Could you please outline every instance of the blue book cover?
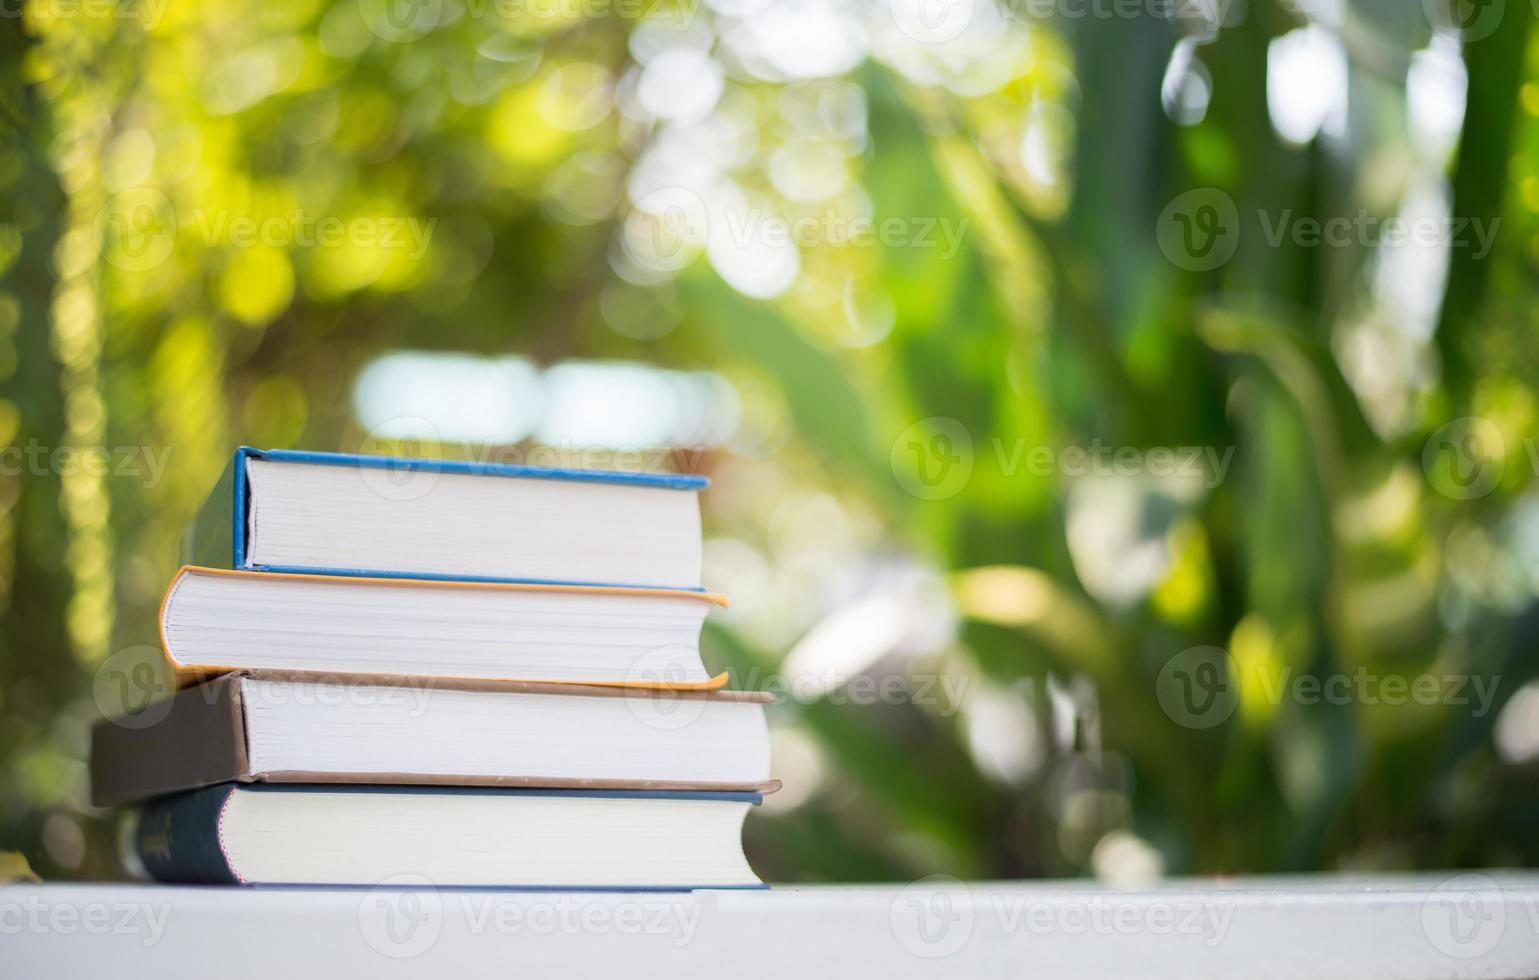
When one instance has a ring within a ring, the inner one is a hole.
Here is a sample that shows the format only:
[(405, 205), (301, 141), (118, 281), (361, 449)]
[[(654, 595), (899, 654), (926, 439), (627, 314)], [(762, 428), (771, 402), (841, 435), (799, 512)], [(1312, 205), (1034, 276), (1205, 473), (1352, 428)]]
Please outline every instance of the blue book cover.
[[(389, 815), (392, 798), (433, 796), (484, 799), (532, 797), (627, 801), (648, 800), (759, 804), (763, 795), (750, 792), (707, 792), (591, 789), (587, 790), (556, 789), (240, 784), (221, 784), (154, 799), (143, 809), (135, 843), (144, 866), (156, 880), (169, 883), (243, 885), (332, 885), (348, 887), (372, 887), (377, 882), (251, 881), (233, 864), (226, 836), (225, 814), (234, 794), (295, 794), (328, 793), (366, 799)], [(598, 885), (579, 882), (509, 881), (493, 884), (443, 881), (435, 882), (443, 887), (488, 887), (518, 889), (685, 891), (700, 888), (766, 888), (761, 882), (701, 885), (676, 881)], [(516, 821), (508, 823), (509, 835), (520, 832)], [(349, 823), (356, 829), (361, 819)]]
[[(694, 492), (705, 489), (710, 482), (703, 476), (572, 469), (476, 462), (286, 450), (263, 450), (240, 446), (190, 527), (183, 545), (184, 564), (241, 570), (368, 577), (570, 585), (585, 585), (703, 590), (698, 582), (604, 581), (583, 578), (462, 574), (418, 568), (347, 567), (334, 565), (262, 564), (251, 554), (250, 523), (254, 494), (248, 465), (252, 460), (381, 471), (389, 478), (409, 477), (413, 474), (454, 474), (470, 476)], [(378, 534), (389, 534), (389, 528), (380, 528)]]

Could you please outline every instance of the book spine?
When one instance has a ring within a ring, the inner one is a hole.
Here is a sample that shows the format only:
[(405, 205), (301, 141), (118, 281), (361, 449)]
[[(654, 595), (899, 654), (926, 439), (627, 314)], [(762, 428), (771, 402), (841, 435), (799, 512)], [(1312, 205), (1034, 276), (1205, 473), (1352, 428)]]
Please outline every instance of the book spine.
[(100, 720), (92, 728), (91, 755), (92, 800), (98, 806), (122, 805), (195, 788), (251, 778), (246, 747), (241, 677), (231, 674), (150, 704), (141, 713)]
[(182, 563), (217, 568), (235, 568), (240, 558), (236, 553), (236, 521), (243, 521), (243, 515), (236, 516), (236, 501), (245, 495), (239, 491), (244, 485), (244, 454), (238, 452), (227, 466), (184, 536), (182, 546)]
[(138, 851), (145, 867), (156, 880), (169, 883), (208, 884), (236, 884), (243, 883), (230, 864), (220, 841), (220, 822), (223, 809), (235, 786), (220, 785), (155, 800), (146, 806), (140, 822), (137, 841)]

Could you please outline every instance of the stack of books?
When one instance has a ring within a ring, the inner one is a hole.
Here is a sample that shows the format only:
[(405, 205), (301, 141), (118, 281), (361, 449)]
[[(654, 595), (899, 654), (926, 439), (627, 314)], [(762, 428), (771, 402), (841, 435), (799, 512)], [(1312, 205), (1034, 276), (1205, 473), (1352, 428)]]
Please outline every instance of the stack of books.
[(93, 729), (91, 775), (96, 804), (143, 806), (137, 843), (145, 866), (157, 879), (176, 882), (372, 885), (391, 880), (458, 886), (673, 888), (762, 886), (741, 851), (741, 828), (748, 809), (772, 790), (763, 695), (727, 691), (702, 661), (698, 639), (707, 613), (726, 600), (702, 590), (699, 477), (563, 470), (241, 448), (188, 535), (188, 561), (168, 587), (160, 612), (161, 647), (180, 691), (139, 716), (101, 721)]

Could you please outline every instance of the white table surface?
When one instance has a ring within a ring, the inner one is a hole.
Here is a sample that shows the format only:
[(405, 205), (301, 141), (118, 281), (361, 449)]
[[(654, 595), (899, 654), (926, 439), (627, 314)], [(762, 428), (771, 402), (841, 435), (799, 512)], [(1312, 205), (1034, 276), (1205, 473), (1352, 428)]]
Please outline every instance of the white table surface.
[(561, 976), (650, 977), (964, 977), (1197, 976), (1397, 978), (1539, 976), (1539, 874), (1490, 872), (1371, 878), (1269, 877), (1224, 881), (1176, 880), (1141, 889), (1111, 889), (1088, 882), (965, 883), (938, 877), (903, 886), (797, 886), (759, 892), (573, 893), (431, 889), (407, 879), (374, 889), (258, 889), (173, 887), (145, 884), (16, 884), (0, 887), (0, 976), (7, 978), (256, 978), (433, 976), (459, 979)]

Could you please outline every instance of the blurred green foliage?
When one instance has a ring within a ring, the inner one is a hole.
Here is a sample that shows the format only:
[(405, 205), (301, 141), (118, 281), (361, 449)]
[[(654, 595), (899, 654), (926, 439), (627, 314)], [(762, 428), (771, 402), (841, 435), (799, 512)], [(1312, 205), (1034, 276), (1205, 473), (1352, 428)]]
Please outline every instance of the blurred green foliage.
[[(118, 705), (100, 665), (149, 641), (181, 532), (237, 444), (390, 451), (353, 413), (351, 381), (379, 353), (412, 349), (636, 362), (717, 372), (737, 391), (742, 420), (731, 442), (675, 459), (716, 479), (706, 499), (708, 583), (737, 600), (707, 631), (708, 654), (741, 684), (792, 690), (773, 713), (776, 769), (789, 786), (748, 824), (750, 854), (769, 880), (1277, 871), (1539, 864), (1538, 699), (1513, 698), (1537, 674), (1534, 307), (1539, 225), (1539, 56), (1526, 3), (1458, 31), (1436, 5), (1357, 0), (1333, 17), (1257, 0), (1214, 27), (1190, 16), (1037, 17), (980, 0), (959, 37), (905, 34), (902, 3), (866, 5), (297, 0), (100, 6), (33, 0), (0, 21), (0, 433), (8, 447), (0, 489), (0, 849), (21, 850), (44, 877), (120, 875), (122, 817), (89, 807), (84, 782), (87, 725)], [(1445, 214), (1497, 229), (1493, 247), (1410, 250), (1267, 235), (1280, 222)], [(1341, 55), (1337, 114), (1297, 141), (1279, 136), (1279, 38)], [(1471, 677), (1494, 690), (1492, 703), (1279, 696), (1298, 677), (1418, 678)], [(817, 235), (740, 255), (647, 196), (682, 186), (720, 223), (719, 192), (744, 212)], [(1165, 699), (1186, 650), (1214, 646), (1235, 710), (1212, 726), (1186, 725)], [(851, 675), (826, 690), (797, 682), (840, 661), (856, 680), (902, 679), (903, 697), (860, 698)], [(1160, 472), (1155, 459), (1190, 448), (1225, 464), (1203, 481)], [(1187, 235), (1238, 221), (1233, 256), (1210, 267)], [(1101, 448), (1136, 462), (1098, 474), (1068, 464)], [(837, 231), (891, 220), (896, 234), (855, 241)], [(99, 452), (136, 462), (130, 474), (84, 464)], [(652, 70), (665, 50), (687, 51), (674, 75)]]

